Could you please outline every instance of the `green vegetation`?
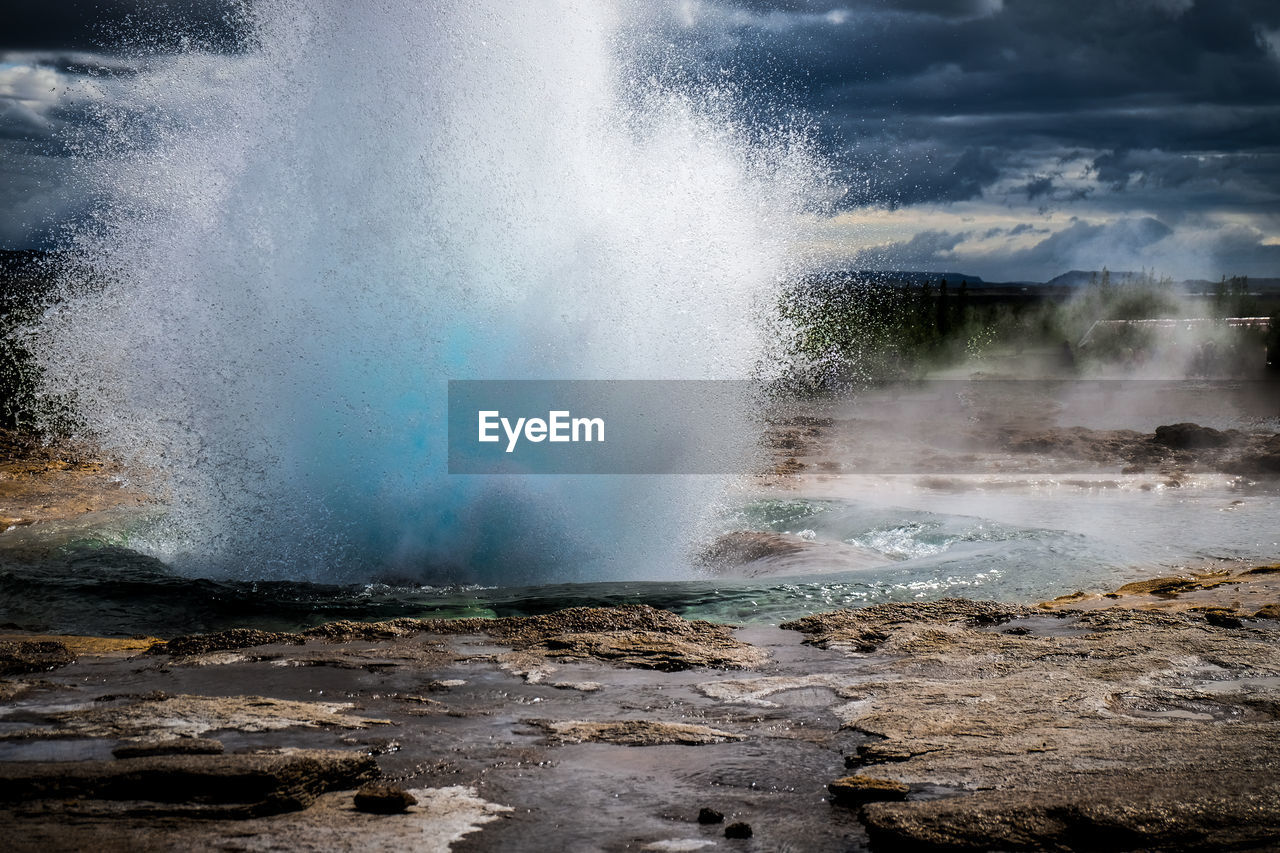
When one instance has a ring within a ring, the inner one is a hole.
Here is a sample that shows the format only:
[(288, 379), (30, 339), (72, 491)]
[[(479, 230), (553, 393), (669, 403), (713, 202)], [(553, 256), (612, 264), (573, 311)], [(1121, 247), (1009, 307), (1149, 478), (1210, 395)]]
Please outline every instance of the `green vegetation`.
[(1268, 333), (1272, 353), (1280, 353), (1277, 327), (1236, 328), (1208, 322), (1195, 324), (1122, 322), (1260, 316), (1264, 308), (1280, 311), (1280, 293), (1251, 296), (1246, 277), (1224, 278), (1210, 294), (1194, 295), (1152, 272), (1116, 275), (1104, 268), (1080, 286), (970, 285), (968, 281), (921, 280), (892, 274), (835, 272), (811, 276), (793, 284), (781, 297), (779, 311), (790, 330), (788, 355), (795, 384), (811, 390), (828, 390), (880, 380), (911, 378), (979, 359), (1000, 357), (1013, 367), (1025, 353), (1037, 353), (1039, 364), (1066, 373), (1114, 367), (1133, 368), (1156, 361), (1184, 366), (1189, 375), (1249, 374), (1261, 371)]

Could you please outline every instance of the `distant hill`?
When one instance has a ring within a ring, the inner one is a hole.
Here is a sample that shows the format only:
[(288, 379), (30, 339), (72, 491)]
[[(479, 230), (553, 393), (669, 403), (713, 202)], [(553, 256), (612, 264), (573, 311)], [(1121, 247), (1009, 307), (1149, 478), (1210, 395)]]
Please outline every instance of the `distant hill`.
[(840, 269), (826, 271), (826, 275), (875, 281), (916, 284), (936, 284), (944, 278), (949, 285), (957, 285), (963, 281), (971, 285), (984, 283), (982, 278), (975, 275), (946, 271), (942, 272), (907, 270), (863, 270)]
[[(1052, 286), (1077, 287), (1086, 285), (1093, 281), (1101, 280), (1103, 270), (1070, 270), (1051, 279), (1044, 283)], [(1136, 280), (1143, 277), (1145, 273), (1134, 271), (1117, 270), (1108, 271), (1111, 283), (1119, 284), (1129, 280)]]
[[(1247, 277), (1245, 288), (1249, 293), (1280, 293), (1280, 278), (1268, 277)], [(1191, 293), (1212, 294), (1220, 282), (1202, 279), (1185, 280), (1181, 285)]]
[[(1087, 286), (1091, 281), (1101, 281), (1102, 270), (1072, 270), (1055, 277), (1044, 284), (1048, 286), (1071, 287)], [(1280, 292), (1280, 278), (1266, 277), (1247, 277), (1246, 288), (1251, 293), (1273, 293)], [(1172, 282), (1176, 287), (1191, 293), (1213, 293), (1220, 281), (1201, 279), (1189, 279)], [(1115, 285), (1122, 285), (1129, 281), (1139, 281), (1149, 273), (1120, 270), (1109, 271), (1110, 282)]]

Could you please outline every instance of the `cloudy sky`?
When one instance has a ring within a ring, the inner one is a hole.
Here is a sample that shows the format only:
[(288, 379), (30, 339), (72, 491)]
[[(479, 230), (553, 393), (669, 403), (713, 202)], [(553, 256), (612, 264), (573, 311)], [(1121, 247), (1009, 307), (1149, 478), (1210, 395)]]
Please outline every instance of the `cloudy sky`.
[[(811, 222), (813, 243), (835, 265), (959, 271), (993, 280), (1043, 280), (1071, 268), (1151, 269), (1177, 277), (1280, 276), (1280, 2), (1261, 0), (851, 0), (845, 2), (668, 0), (670, 15), (706, 64), (729, 69), (767, 100), (781, 100), (812, 118), (846, 188), (838, 209)], [(40, 245), (89, 203), (71, 165), (87, 136), (103, 131), (94, 119), (113, 96), (112, 80), (148, 72), (139, 52), (160, 59), (184, 48), (226, 54), (240, 49), (230, 4), (209, 0), (80, 0), (9, 0), (0, 42), (0, 248)]]

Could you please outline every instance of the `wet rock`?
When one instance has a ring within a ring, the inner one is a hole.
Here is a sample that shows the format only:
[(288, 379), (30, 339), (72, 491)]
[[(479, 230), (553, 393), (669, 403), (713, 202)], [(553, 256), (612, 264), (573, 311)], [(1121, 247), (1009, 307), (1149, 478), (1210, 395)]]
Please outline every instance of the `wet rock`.
[[(1003, 450), (1052, 458), (1082, 460), (1099, 465), (1120, 465), (1124, 474), (1138, 474), (1155, 465), (1187, 467), (1253, 476), (1269, 476), (1280, 472), (1280, 436), (1269, 433), (1245, 433), (1235, 430), (1220, 431), (1190, 422), (1159, 426), (1153, 435), (1127, 430), (1094, 430), (1081, 427), (1040, 429), (1001, 428), (995, 431), (996, 445)], [(976, 435), (973, 440), (980, 445), (990, 443), (987, 435)], [(1183, 483), (1179, 476), (1168, 481), (1175, 488)]]
[(1123, 773), (1075, 781), (1089, 786), (1089, 796), (1068, 797), (1056, 791), (986, 792), (925, 802), (868, 804), (861, 813), (873, 849), (951, 852), (1002, 850), (1110, 851), (1153, 850), (1203, 851), (1273, 849), (1280, 840), (1280, 806), (1274, 786), (1264, 791), (1235, 790), (1214, 794), (1215, 786), (1222, 783), (1210, 777), (1200, 781), (1209, 787), (1177, 793), (1161, 791), (1159, 784)]
[(747, 531), (735, 531), (719, 536), (697, 556), (701, 564), (718, 568), (741, 565), (770, 557), (792, 555), (804, 552), (807, 543), (798, 536), (771, 532)]
[(1200, 426), (1193, 423), (1184, 422), (1176, 424), (1156, 427), (1153, 442), (1167, 447), (1177, 449), (1198, 449), (1224, 447), (1230, 442), (1231, 436), (1212, 428)]
[(554, 658), (598, 659), (634, 667), (676, 671), (699, 667), (730, 668), (751, 668), (767, 660), (767, 652), (735, 639), (730, 627), (697, 620), (685, 620), (675, 614), (645, 605), (625, 605), (611, 608), (571, 608), (539, 616), (489, 619), (419, 620), (424, 631), (445, 634), (485, 634), (510, 644), (516, 649)]
[(0, 675), (11, 675), (49, 671), (74, 663), (75, 657), (63, 643), (50, 640), (40, 641), (0, 641)]
[(575, 682), (559, 681), (552, 683), (551, 686), (557, 689), (566, 690), (575, 690), (581, 692), (597, 692), (602, 689), (602, 685), (598, 682), (592, 681), (585, 681)]
[(702, 807), (699, 812), (697, 819), (698, 824), (718, 824), (723, 822), (725, 818), (723, 813), (708, 807)]
[(868, 802), (904, 799), (910, 791), (909, 786), (901, 782), (859, 775), (853, 775), (838, 779), (828, 784), (828, 789), (834, 802), (841, 805), (856, 805)]
[[(1264, 847), (1280, 838), (1280, 775), (1270, 769), (1280, 758), (1274, 723), (1280, 716), (1280, 690), (1258, 675), (1280, 671), (1280, 630), (1263, 621), (1246, 631), (1214, 624), (1202, 612), (1119, 608), (1061, 612), (1055, 621), (1027, 636), (1012, 637), (981, 623), (969, 605), (940, 602), (936, 606), (882, 605), (858, 614), (827, 614), (800, 622), (814, 641), (853, 651), (841, 641), (850, 632), (876, 630), (887, 635), (874, 657), (860, 660), (852, 701), (831, 709), (847, 728), (886, 739), (866, 746), (867, 759), (883, 748), (900, 784), (942, 786), (965, 792), (944, 800), (902, 804), (870, 803), (864, 807), (873, 843), (881, 849), (972, 850), (1212, 849), (1219, 839)], [(999, 617), (1003, 605), (991, 605), (976, 614)]]
[(764, 651), (734, 638), (731, 628), (699, 620), (685, 620), (675, 614), (644, 605), (627, 605), (607, 608), (572, 608), (532, 617), (477, 618), (449, 620), (404, 618), (374, 623), (344, 621), (329, 623), (298, 634), (239, 629), (211, 634), (184, 636), (153, 647), (151, 653), (190, 656), (278, 643), (303, 643), (309, 638), (340, 642), (390, 640), (421, 633), (448, 634), (484, 634), (511, 644), (515, 649), (548, 657), (606, 660), (628, 666), (674, 671), (696, 667), (751, 668), (768, 659)]
[(144, 635), (137, 635), (128, 638), (114, 637), (102, 637), (64, 634), (44, 635), (15, 634), (0, 636), (0, 642), (13, 641), (50, 641), (59, 643), (66, 647), (76, 657), (91, 654), (100, 654), (125, 651), (143, 651), (162, 641), (158, 638)]
[(0, 802), (17, 803), (43, 800), (105, 801), (98, 809), (77, 807), (76, 812), (111, 811), (113, 807), (130, 812), (225, 818), (244, 818), (304, 809), (325, 791), (352, 787), (379, 774), (375, 761), (368, 756), (350, 752), (297, 749), (286, 754), (169, 755), (98, 761), (58, 762), (8, 762), (0, 764)]
[(344, 620), (324, 624), (304, 631), (303, 636), (332, 642), (371, 641), (389, 640), (412, 635), (422, 631), (421, 620), (410, 618), (402, 618), (393, 620), (369, 623)]
[(698, 690), (708, 697), (719, 701), (773, 708), (779, 704), (768, 697), (794, 690), (823, 688), (844, 696), (850, 680), (846, 677), (832, 672), (789, 676), (771, 676), (742, 679), (708, 681), (698, 685)]
[(751, 825), (742, 821), (728, 825), (725, 829), (724, 834), (727, 839), (750, 839), (753, 835), (753, 831)]
[(858, 745), (854, 756), (847, 757), (845, 763), (847, 768), (868, 764), (889, 763), (907, 761), (918, 756), (937, 751), (941, 747), (925, 746), (914, 746), (892, 741), (884, 741)]
[(670, 672), (699, 667), (730, 669), (750, 668), (764, 662), (768, 653), (732, 638), (727, 628), (720, 631), (708, 630), (700, 636), (672, 636), (664, 633), (646, 632), (615, 632), (600, 634), (570, 634), (547, 638), (535, 647), (550, 657), (603, 660), (629, 666)]
[(876, 651), (888, 638), (890, 629), (898, 625), (922, 623), (967, 625), (971, 626), (1000, 624), (1016, 617), (1029, 615), (1032, 611), (1021, 606), (955, 599), (944, 599), (934, 602), (887, 603), (854, 610), (844, 610), (812, 615), (780, 625), (783, 629), (795, 630), (808, 635), (805, 642), (822, 647), (844, 647), (860, 652)]
[(203, 696), (177, 695), (119, 705), (112, 703), (95, 703), (95, 707), (47, 714), (44, 718), (55, 726), (48, 728), (11, 729), (0, 734), (0, 739), (83, 737), (106, 737), (120, 739), (172, 740), (184, 737), (198, 737), (210, 731), (228, 729), (251, 732), (263, 732), (295, 727), (315, 727), (326, 725), (357, 729), (390, 721), (363, 718), (344, 713), (354, 707), (349, 703), (303, 702), (256, 696)]
[(1236, 612), (1229, 608), (1200, 608), (1198, 612), (1202, 612), (1206, 622), (1217, 627), (1226, 628), (1243, 628), (1243, 623)]
[(1273, 602), (1264, 605), (1254, 614), (1254, 618), (1280, 620), (1280, 602)]
[(1263, 477), (1280, 474), (1280, 452), (1267, 451), (1265, 452), (1248, 452), (1242, 453), (1235, 459), (1223, 466), (1225, 471), (1229, 473), (1255, 477)]
[(646, 720), (626, 720), (602, 722), (589, 721), (524, 720), (529, 724), (542, 728), (551, 743), (570, 743), (599, 742), (631, 746), (647, 746), (668, 744), (701, 745), (743, 740), (744, 736), (702, 725)]
[(829, 566), (829, 571), (841, 571), (887, 564), (891, 560), (881, 553), (839, 541), (805, 538), (797, 534), (753, 531), (736, 531), (720, 535), (696, 556), (697, 561), (704, 569), (716, 575), (756, 577), (799, 571), (807, 573)]
[(165, 654), (173, 656), (188, 656), (275, 644), (301, 644), (306, 641), (302, 634), (264, 631), (255, 629), (240, 628), (208, 634), (185, 635), (153, 646), (147, 652), (151, 654)]
[(387, 784), (370, 783), (365, 785), (358, 790), (354, 797), (355, 808), (361, 811), (379, 814), (393, 814), (400, 813), (417, 804), (417, 799), (410, 793), (399, 787)]
[(1232, 582), (1226, 575), (1218, 574), (1192, 577), (1162, 577), (1126, 584), (1115, 590), (1118, 595), (1141, 595), (1174, 596), (1195, 590), (1210, 589)]
[(164, 755), (205, 755), (222, 754), (225, 748), (221, 742), (213, 739), (199, 738), (179, 738), (181, 739), (147, 740), (120, 745), (112, 750), (112, 755), (119, 759), (125, 759)]

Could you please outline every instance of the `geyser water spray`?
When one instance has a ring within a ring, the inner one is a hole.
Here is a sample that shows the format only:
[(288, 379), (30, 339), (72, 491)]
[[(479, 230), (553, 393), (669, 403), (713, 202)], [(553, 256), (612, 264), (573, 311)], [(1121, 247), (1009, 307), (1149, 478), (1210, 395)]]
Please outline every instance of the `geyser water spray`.
[(763, 351), (758, 313), (793, 267), (793, 222), (821, 185), (822, 169), (801, 134), (781, 127), (770, 139), (746, 128), (733, 90), (644, 69), (679, 64), (679, 57), (649, 55), (662, 28), (680, 25), (644, 3), (342, 2), (256, 3), (246, 16), (242, 51), (153, 58), (146, 73), (110, 81), (112, 99), (79, 167), (94, 183), (100, 205), (66, 239), (63, 300), (32, 334), (47, 396), (70, 402), (80, 426), (163, 498), (167, 514), (128, 542), (190, 574), (344, 582), (391, 574), (424, 582), (521, 583), (680, 576), (685, 533), (715, 496), (716, 482), (693, 477), (463, 477), (445, 471), (445, 391), (447, 379), (744, 378), (756, 370)]

